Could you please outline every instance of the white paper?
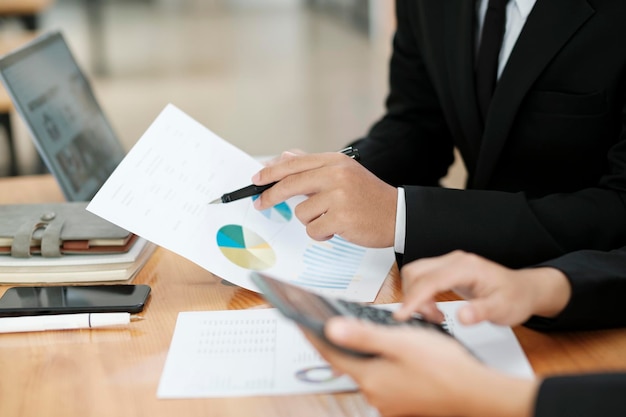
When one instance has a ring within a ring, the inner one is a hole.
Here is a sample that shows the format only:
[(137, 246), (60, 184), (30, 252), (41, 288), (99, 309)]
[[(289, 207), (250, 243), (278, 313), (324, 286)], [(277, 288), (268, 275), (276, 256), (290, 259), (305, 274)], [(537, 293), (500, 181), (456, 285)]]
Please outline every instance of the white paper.
[[(334, 377), (328, 366), (293, 323), (285, 318), (275, 309), (241, 310), (179, 313), (178, 319), (156, 396), (160, 398), (193, 398), (324, 393), (357, 390), (355, 383), (346, 376)], [(447, 325), (458, 339), (486, 364), (509, 374), (521, 377), (533, 377), (533, 372), (512, 330), (508, 327), (485, 323), (474, 326), (462, 326), (456, 319), (456, 310), (462, 302), (437, 303), (446, 316)], [(398, 304), (391, 304), (387, 308), (397, 308)]]
[(158, 398), (186, 398), (219, 397), (313, 393), (353, 390), (356, 385), (347, 377), (334, 377), (328, 366), (291, 321), (285, 319), (274, 309), (202, 312), (180, 312), (157, 393)]
[(326, 242), (316, 242), (308, 237), (304, 227), (293, 214), (294, 206), (305, 197), (296, 197), (261, 213), (252, 207), (252, 197), (226, 204), (207, 204), (223, 194), (250, 184), (252, 175), (263, 167), (259, 162), (225, 141), (172, 105), (168, 105), (157, 118), (113, 173), (88, 206), (89, 211), (156, 244), (166, 248), (192, 261), (220, 277), (247, 289), (256, 290), (249, 278), (250, 270), (258, 270), (325, 294), (361, 301), (373, 301), (394, 261), (393, 249), (367, 249), (347, 242), (338, 237)]
[(497, 325), (488, 322), (484, 322), (470, 326), (463, 325), (458, 321), (456, 311), (466, 301), (438, 302), (438, 308), (445, 314), (445, 322), (449, 331), (460, 341), (480, 360), (487, 365), (511, 375), (526, 378), (532, 378), (534, 373), (515, 335), (510, 327)]

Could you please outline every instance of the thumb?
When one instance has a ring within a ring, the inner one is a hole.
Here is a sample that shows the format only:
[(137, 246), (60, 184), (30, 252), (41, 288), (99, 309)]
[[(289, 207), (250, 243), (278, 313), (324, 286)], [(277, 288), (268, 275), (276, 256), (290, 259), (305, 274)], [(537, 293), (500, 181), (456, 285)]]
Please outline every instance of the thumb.
[(467, 325), (479, 323), (483, 321), (489, 321), (495, 324), (506, 325), (510, 325), (512, 321), (510, 317), (511, 306), (503, 303), (496, 297), (469, 300), (466, 306), (460, 308), (457, 314), (460, 322)]
[(459, 308), (457, 315), (460, 322), (465, 325), (471, 325), (476, 324), (489, 319), (487, 312), (488, 310), (486, 304), (483, 300), (473, 300), (475, 301), (470, 301), (465, 305)]
[(340, 346), (354, 350), (370, 353), (383, 356), (390, 356), (394, 349), (394, 345), (397, 348), (401, 343), (395, 341), (397, 338), (393, 331), (393, 327), (380, 326), (357, 319), (344, 317), (334, 317), (325, 324), (325, 336), (332, 342)]

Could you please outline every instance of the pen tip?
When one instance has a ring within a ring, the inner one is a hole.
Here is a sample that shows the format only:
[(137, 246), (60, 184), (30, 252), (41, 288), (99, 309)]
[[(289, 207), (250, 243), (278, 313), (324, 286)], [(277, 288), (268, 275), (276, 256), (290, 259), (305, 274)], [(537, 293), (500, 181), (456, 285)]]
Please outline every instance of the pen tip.
[(221, 197), (219, 198), (218, 198), (210, 202), (209, 204), (219, 204), (223, 201), (221, 201)]
[(146, 319), (143, 316), (139, 315), (131, 315), (131, 321), (140, 321)]

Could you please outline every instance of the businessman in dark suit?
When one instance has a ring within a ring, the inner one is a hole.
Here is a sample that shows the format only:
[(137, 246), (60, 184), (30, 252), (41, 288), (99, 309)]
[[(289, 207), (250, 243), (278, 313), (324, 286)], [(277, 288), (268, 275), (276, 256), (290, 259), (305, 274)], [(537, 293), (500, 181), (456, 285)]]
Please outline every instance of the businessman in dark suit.
[[(384, 416), (409, 415), (470, 417), (474, 416), (565, 417), (626, 416), (626, 402), (623, 397), (626, 387), (626, 373), (593, 373), (563, 376), (551, 376), (541, 380), (521, 380), (504, 375), (483, 365), (451, 339), (432, 331), (410, 327), (385, 327), (344, 319), (333, 319), (325, 328), (326, 336), (335, 343), (348, 348), (377, 353), (376, 359), (360, 359), (348, 356), (312, 338), (313, 343), (336, 370), (349, 374), (361, 387), (365, 396)], [(439, 257), (419, 260), (406, 265), (402, 270), (405, 295), (404, 304), (396, 314), (399, 319), (406, 319), (414, 310), (435, 321), (444, 319), (434, 303), (437, 293), (453, 289), (469, 302), (458, 310), (458, 319), (465, 324), (474, 324), (485, 320), (504, 325), (525, 324), (543, 330), (595, 329), (626, 326), (626, 316), (623, 312), (626, 293), (626, 247), (612, 252), (588, 251), (574, 252), (535, 268), (512, 270), (477, 256), (458, 251)]]
[[(626, 24), (626, 3), (622, 0), (511, 0), (501, 5), (488, 5), (488, 0), (397, 0), (397, 26), (390, 65), (390, 89), (385, 116), (374, 125), (366, 137), (354, 143), (361, 153), (361, 166), (342, 155), (331, 153), (303, 155), (286, 154), (252, 178), (258, 184), (281, 181), (254, 202), (262, 210), (296, 194), (305, 194), (311, 197), (296, 208), (296, 214), (314, 239), (325, 239), (335, 234), (362, 245), (375, 247), (394, 246), (405, 262), (458, 249), (468, 250), (513, 267), (529, 265), (581, 249), (607, 250), (626, 245)], [(499, 7), (505, 9), (503, 37), (492, 75), (495, 91), (484, 80), (482, 48), (495, 42), (483, 40), (484, 30), (499, 20), (489, 14)], [(453, 161), (453, 147), (458, 148), (469, 174), (465, 191), (441, 188), (439, 183)]]

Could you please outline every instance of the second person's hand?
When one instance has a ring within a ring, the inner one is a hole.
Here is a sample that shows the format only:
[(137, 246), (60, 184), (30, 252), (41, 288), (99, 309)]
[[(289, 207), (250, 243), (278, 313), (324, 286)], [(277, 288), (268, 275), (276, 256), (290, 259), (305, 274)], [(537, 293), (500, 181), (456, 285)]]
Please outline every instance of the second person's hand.
[(463, 324), (474, 324), (484, 320), (503, 325), (516, 325), (525, 322), (533, 315), (553, 317), (564, 309), (571, 297), (571, 287), (565, 275), (557, 269), (545, 267), (513, 270), (476, 255), (460, 251), (456, 251), (443, 256), (415, 261), (404, 266), (401, 271), (403, 280), (404, 300), (402, 307), (395, 313), (396, 318), (405, 320), (414, 312), (420, 313), (430, 320), (439, 321), (444, 318), (436, 308), (435, 297), (439, 293), (451, 290), (470, 302), (459, 309), (458, 318)]
[(315, 240), (327, 240), (336, 234), (351, 242), (368, 247), (389, 247), (394, 245), (397, 189), (382, 181), (357, 162), (345, 155), (335, 152), (299, 155), (286, 152), (277, 160), (273, 161), (260, 171), (251, 179), (255, 185), (262, 185), (277, 181), (278, 183), (261, 194), (254, 204), (256, 208), (261, 210), (269, 208), (296, 195), (305, 195), (309, 198), (297, 206), (294, 211), (296, 216), (306, 227), (307, 233)]

